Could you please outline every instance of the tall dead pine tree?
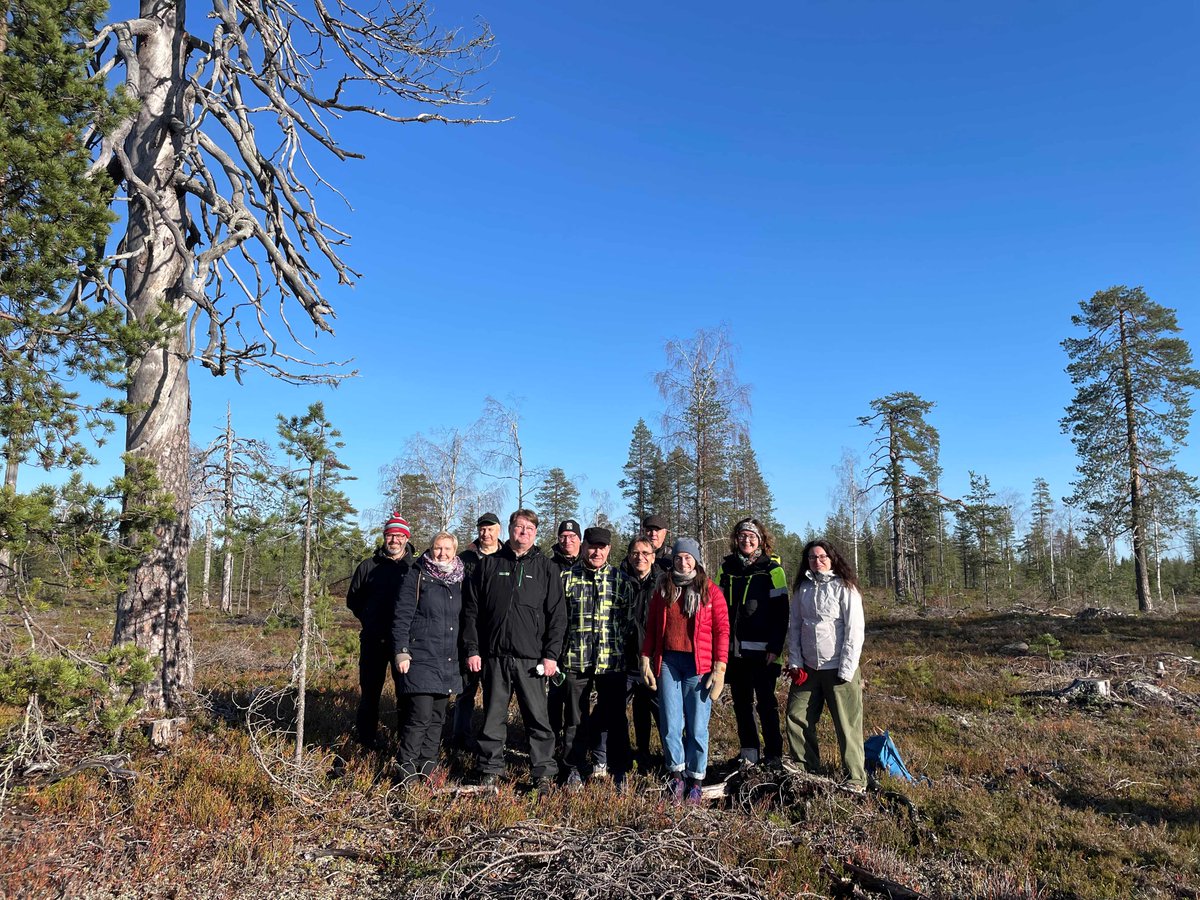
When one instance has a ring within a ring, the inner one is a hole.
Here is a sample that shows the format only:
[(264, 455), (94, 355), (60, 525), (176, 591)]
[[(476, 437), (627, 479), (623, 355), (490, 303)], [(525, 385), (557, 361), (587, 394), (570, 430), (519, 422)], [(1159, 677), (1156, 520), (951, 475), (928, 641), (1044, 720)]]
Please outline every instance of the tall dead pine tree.
[[(147, 699), (174, 706), (191, 683), (192, 662), (187, 623), (189, 364), (193, 358), (215, 375), (255, 368), (291, 381), (329, 381), (330, 369), (307, 367), (270, 327), (270, 310), (292, 299), (315, 329), (330, 332), (334, 313), (320, 279), (348, 285), (358, 276), (341, 255), (348, 236), (319, 213), (327, 181), (314, 167), (361, 156), (340, 142), (335, 121), (352, 114), (394, 123), (478, 123), (482, 118), (456, 116), (455, 109), (476, 104), (469, 82), (487, 62), (493, 39), (485, 25), (473, 34), (440, 30), (429, 22), (425, 0), (375, 3), (367, 13), (349, 5), (271, 0), (202, 3), (191, 16), (185, 0), (140, 0), (136, 17), (108, 24), (90, 41), (99, 71), (121, 84), (137, 107), (101, 142), (91, 171), (108, 173), (124, 195), (113, 199), (125, 213), (124, 232), (109, 269), (94, 272), (96, 286), (135, 323), (166, 323), (167, 339), (130, 360), (126, 441), (128, 466), (150, 468), (174, 502), (175, 516), (135, 543), (139, 559), (117, 608), (115, 641), (133, 641), (162, 660), (161, 675)], [(278, 326), (304, 351), (288, 319)], [(245, 321), (260, 323), (262, 336), (243, 333)]]

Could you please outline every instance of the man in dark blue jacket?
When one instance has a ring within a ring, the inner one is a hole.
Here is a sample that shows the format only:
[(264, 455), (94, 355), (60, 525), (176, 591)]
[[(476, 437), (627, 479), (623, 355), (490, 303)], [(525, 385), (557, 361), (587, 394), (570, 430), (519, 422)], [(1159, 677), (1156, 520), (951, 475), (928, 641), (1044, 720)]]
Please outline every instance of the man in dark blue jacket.
[(536, 547), (537, 515), (523, 508), (509, 516), (509, 539), (500, 550), (479, 560), (464, 591), (463, 648), (469, 671), (482, 673), (484, 721), (478, 737), (478, 766), (482, 784), (494, 784), (505, 769), (504, 748), (510, 699), (516, 694), (530, 746), (531, 776), (539, 790), (554, 784), (554, 735), (549, 725), (544, 677), (555, 678), (566, 632), (566, 614), (561, 580), (556, 566)]
[[(413, 548), (409, 542), (410, 532), (407, 520), (394, 512), (384, 527), (383, 545), (377, 549), (374, 555), (360, 563), (352, 576), (346, 599), (347, 605), (361, 623), (359, 674), (361, 697), (356, 719), (356, 740), (367, 749), (376, 749), (380, 699), (389, 668), (393, 666), (392, 635), (396, 600), (414, 558)], [(396, 674), (393, 668), (393, 684), (396, 685)]]

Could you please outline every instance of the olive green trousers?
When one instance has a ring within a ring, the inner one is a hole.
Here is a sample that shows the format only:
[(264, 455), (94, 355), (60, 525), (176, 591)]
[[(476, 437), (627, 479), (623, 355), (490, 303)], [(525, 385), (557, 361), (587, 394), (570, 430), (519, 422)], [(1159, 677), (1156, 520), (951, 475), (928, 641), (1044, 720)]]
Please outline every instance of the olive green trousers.
[(787, 735), (792, 756), (802, 762), (807, 772), (818, 773), (820, 766), (820, 756), (817, 738), (817, 725), (824, 706), (830, 710), (848, 783), (865, 788), (867, 781), (864, 766), (863, 712), (861, 672), (857, 669), (849, 682), (839, 682), (836, 670), (807, 670), (808, 677), (802, 686), (792, 686), (788, 697), (786, 719)]

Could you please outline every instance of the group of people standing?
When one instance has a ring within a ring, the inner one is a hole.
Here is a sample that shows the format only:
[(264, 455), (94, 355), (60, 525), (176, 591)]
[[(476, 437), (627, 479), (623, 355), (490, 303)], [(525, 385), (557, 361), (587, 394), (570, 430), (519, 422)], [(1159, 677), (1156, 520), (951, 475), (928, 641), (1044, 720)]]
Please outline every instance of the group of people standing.
[[(383, 545), (355, 570), (346, 601), (362, 624), (357, 739), (374, 748), (382, 688), (390, 666), (396, 686), (399, 723), (398, 764), (404, 777), (429, 776), (436, 767), (450, 698), (456, 696), (451, 745), (475, 748), (479, 783), (494, 784), (504, 775), (509, 706), (515, 694), (529, 746), (530, 773), (537, 790), (611, 777), (620, 790), (629, 772), (649, 766), (651, 723), (657, 722), (669, 795), (698, 803), (707, 769), (709, 717), (728, 680), (740, 744), (739, 761), (748, 766), (782, 757), (785, 733), (791, 753), (811, 772), (820, 767), (816, 728), (824, 707), (831, 711), (849, 790), (864, 790), (860, 658), (864, 631), (862, 600), (852, 568), (827, 540), (810, 541), (790, 592), (767, 525), (755, 518), (741, 519), (731, 530), (728, 553), (710, 577), (698, 542), (682, 536), (668, 549), (666, 520), (648, 515), (619, 565), (612, 557), (612, 533), (568, 519), (559, 525), (556, 543), (547, 554), (537, 546), (538, 516), (524, 508), (509, 516), (507, 541), (500, 542), (500, 520), (490, 512), (478, 518), (478, 538), (460, 553), (453, 533), (439, 532), (422, 555), (413, 554), (407, 521), (395, 514), (384, 526)], [(781, 726), (777, 689), (786, 654), (790, 682), (785, 724)], [(474, 734), (475, 695), (482, 688), (482, 721)]]

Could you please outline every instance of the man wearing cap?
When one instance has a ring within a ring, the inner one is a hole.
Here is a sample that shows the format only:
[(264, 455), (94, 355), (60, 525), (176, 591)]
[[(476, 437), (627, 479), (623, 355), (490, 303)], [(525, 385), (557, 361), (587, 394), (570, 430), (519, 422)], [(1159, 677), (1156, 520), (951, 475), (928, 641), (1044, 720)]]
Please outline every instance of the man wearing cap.
[[(479, 687), (479, 674), (465, 670), (462, 691), (455, 700), (450, 747), (457, 749), (468, 749), (474, 740), (473, 716)], [(485, 512), (476, 521), (477, 538), (458, 555), (464, 566), (464, 584), (468, 582), (479, 560), (496, 552), (500, 546), (500, 521), (495, 513)]]
[[(562, 574), (568, 624), (564, 657), (566, 706), (562, 779), (569, 789), (582, 785), (581, 768), (586, 764), (589, 748), (593, 754), (592, 778), (607, 777), (610, 767), (619, 780), (629, 768), (628, 729), (625, 713), (624, 649), (630, 611), (631, 585), (617, 567), (609, 564), (611, 532), (604, 527), (590, 527), (585, 531), (580, 561)], [(596, 708), (591, 710), (590, 699), (593, 689), (597, 694)]]
[(651, 540), (655, 554), (655, 564), (660, 572), (671, 572), (672, 564), (672, 558), (670, 548), (666, 543), (668, 532), (667, 520), (661, 515), (653, 514), (647, 516), (643, 519), (642, 526), (643, 533)]
[(567, 627), (561, 578), (552, 562), (536, 545), (537, 515), (531, 510), (519, 509), (509, 517), (509, 540), (494, 553), (480, 558), (464, 588), (463, 629), (463, 652), (470, 672), (481, 673), (485, 715), (478, 739), (478, 770), (483, 784), (494, 784), (505, 769), (504, 749), (510, 700), (515, 692), (530, 745), (531, 774), (538, 789), (552, 786), (554, 770), (554, 736), (549, 724), (543, 676), (555, 676)]
[[(380, 698), (393, 658), (391, 639), (396, 601), (401, 587), (413, 561), (414, 551), (409, 541), (410, 531), (407, 521), (397, 513), (393, 513), (384, 526), (383, 543), (372, 556), (359, 564), (351, 579), (346, 598), (347, 606), (361, 623), (359, 674), (361, 696), (356, 718), (356, 740), (367, 749), (376, 749)], [(393, 668), (393, 683), (396, 684), (396, 673)]]
[[(559, 524), (557, 533), (558, 541), (551, 547), (551, 559), (560, 572), (565, 572), (578, 562), (582, 535), (579, 523), (573, 519), (566, 519)], [(563, 757), (563, 743), (567, 698), (565, 683), (550, 681), (547, 699), (549, 720), (556, 741), (555, 756), (561, 761)]]
[(551, 558), (558, 567), (560, 572), (569, 569), (578, 562), (582, 535), (579, 523), (573, 519), (567, 519), (560, 523), (557, 534), (558, 541), (551, 549)]

